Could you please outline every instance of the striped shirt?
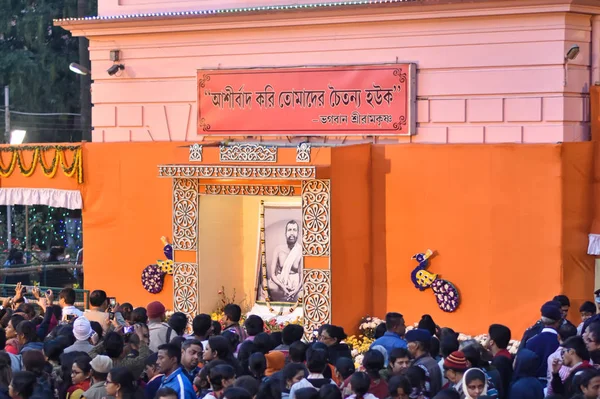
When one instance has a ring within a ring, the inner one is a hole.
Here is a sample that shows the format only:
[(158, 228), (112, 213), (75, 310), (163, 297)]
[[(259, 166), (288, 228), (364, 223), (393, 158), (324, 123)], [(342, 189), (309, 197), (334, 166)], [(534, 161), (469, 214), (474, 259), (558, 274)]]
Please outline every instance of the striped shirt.
[[(547, 377), (548, 381), (547, 390), (547, 395), (553, 394), (553, 391), (550, 382), (552, 379), (552, 369), (553, 371), (552, 365), (554, 360), (557, 359), (562, 362), (562, 347), (560, 347), (548, 357), (547, 366)], [(559, 371), (559, 375), (562, 381), (564, 382), (571, 372), (571, 368), (562, 365)]]

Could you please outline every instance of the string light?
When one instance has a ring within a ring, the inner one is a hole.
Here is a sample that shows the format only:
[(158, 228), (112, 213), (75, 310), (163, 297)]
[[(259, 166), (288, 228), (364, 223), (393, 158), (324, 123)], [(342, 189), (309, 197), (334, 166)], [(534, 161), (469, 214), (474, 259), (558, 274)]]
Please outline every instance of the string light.
[[(75, 255), (82, 246), (81, 211), (72, 211), (67, 209), (44, 206), (30, 206), (29, 211), (29, 245), (32, 250), (43, 249), (47, 251), (56, 246), (65, 248), (65, 252)], [(13, 206), (12, 214), (11, 235), (13, 242), (17, 244), (19, 248), (24, 249), (27, 239), (25, 229), (25, 206)], [(6, 206), (0, 208), (0, 251), (8, 249), (7, 242), (8, 233), (6, 222)]]

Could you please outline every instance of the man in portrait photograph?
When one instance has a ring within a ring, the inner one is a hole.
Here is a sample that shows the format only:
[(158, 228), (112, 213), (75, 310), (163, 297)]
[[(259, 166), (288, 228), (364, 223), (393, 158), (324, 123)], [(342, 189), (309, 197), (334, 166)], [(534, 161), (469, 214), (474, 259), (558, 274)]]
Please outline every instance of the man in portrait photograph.
[(285, 231), (286, 244), (278, 245), (275, 249), (268, 270), (268, 285), (271, 301), (278, 302), (296, 302), (302, 283), (302, 263), (303, 259), (301, 242), (299, 238), (299, 224), (296, 220), (291, 220), (286, 223)]

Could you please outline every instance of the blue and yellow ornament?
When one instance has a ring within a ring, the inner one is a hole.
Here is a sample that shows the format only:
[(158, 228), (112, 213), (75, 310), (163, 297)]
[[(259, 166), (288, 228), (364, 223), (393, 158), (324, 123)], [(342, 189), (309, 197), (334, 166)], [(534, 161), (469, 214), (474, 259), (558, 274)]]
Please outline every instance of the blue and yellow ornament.
[(453, 312), (459, 307), (460, 299), (458, 289), (450, 282), (439, 278), (437, 274), (432, 273), (426, 270), (429, 265), (429, 260), (434, 254), (433, 250), (428, 250), (424, 253), (418, 253), (411, 258), (420, 264), (411, 272), (411, 279), (416, 288), (422, 291), (428, 288), (432, 289), (437, 302), (440, 309), (446, 312)]
[(157, 264), (165, 274), (173, 275), (173, 250), (172, 246), (168, 242), (165, 236), (160, 237), (164, 247), (163, 250), (165, 256), (168, 260), (157, 260)]

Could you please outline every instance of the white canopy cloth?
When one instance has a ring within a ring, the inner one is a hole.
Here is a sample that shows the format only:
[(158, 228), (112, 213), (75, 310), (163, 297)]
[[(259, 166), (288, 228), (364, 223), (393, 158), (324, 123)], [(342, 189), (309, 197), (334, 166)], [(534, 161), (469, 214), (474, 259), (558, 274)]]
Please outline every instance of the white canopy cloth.
[(26, 188), (0, 188), (0, 205), (45, 205), (53, 207), (72, 209), (83, 209), (82, 197), (80, 191), (76, 190), (44, 189)]

